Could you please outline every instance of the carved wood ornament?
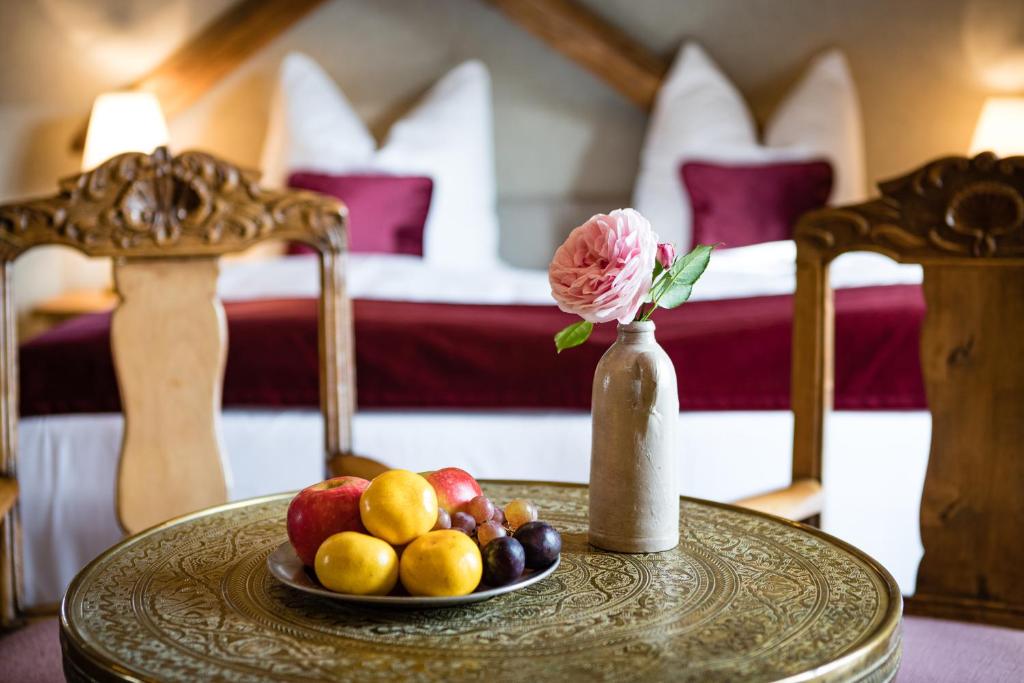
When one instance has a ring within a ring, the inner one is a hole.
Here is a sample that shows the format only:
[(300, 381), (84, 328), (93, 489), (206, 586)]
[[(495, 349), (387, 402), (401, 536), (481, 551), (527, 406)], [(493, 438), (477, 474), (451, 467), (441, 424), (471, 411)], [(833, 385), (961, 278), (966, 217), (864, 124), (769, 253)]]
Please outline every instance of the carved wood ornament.
[(73, 247), (88, 255), (127, 258), (217, 256), (246, 249), (262, 239), (282, 239), (306, 242), (322, 253), (342, 254), (345, 247), (344, 208), (339, 202), (309, 192), (265, 190), (257, 185), (258, 173), (245, 171), (202, 152), (186, 152), (173, 157), (162, 147), (150, 155), (133, 153), (118, 156), (89, 172), (63, 180), (55, 196), (0, 207), (0, 260), (11, 260), (33, 245), (58, 244)]
[(984, 263), (1007, 263), (1007, 259), (1020, 259), (1024, 264), (1024, 156), (998, 159), (989, 152), (972, 158), (950, 157), (937, 160), (903, 177), (878, 184), (882, 197), (859, 205), (821, 210), (807, 214), (796, 226), (795, 239), (804, 254), (814, 252), (827, 262), (841, 253), (852, 251), (875, 251), (905, 263), (966, 265)]
[[(319, 322), (321, 406), (325, 419), (325, 449), (330, 470), (337, 470), (351, 455), (351, 418), (354, 407), (351, 305), (345, 290), (346, 214), (344, 206), (331, 198), (298, 190), (272, 191), (258, 187), (258, 175), (198, 151), (172, 156), (163, 147), (150, 155), (134, 153), (115, 157), (94, 170), (62, 181), (55, 196), (0, 206), (0, 316), (4, 332), (0, 354), (0, 485), (16, 481), (17, 355), (11, 277), (13, 259), (31, 247), (54, 244), (73, 247), (90, 256), (113, 256), (115, 281), (121, 300), (112, 320), (112, 347), (125, 416), (125, 430), (118, 476), (118, 516), (127, 531), (134, 532), (165, 519), (226, 500), (228, 480), (219, 430), (220, 395), (227, 339), (222, 309), (215, 293), (219, 257), (270, 239), (304, 242), (319, 251), (321, 267)], [(5, 511), (0, 537), (0, 621), (9, 622), (17, 616), (20, 592), (19, 531), (16, 505)]]
[(941, 158), (901, 178), (880, 184), (881, 198), (857, 205), (807, 213), (796, 225), (797, 277), (793, 347), (792, 400), (795, 423), (793, 478), (820, 478), (824, 415), (832, 406), (833, 338), (832, 293), (828, 283), (828, 265), (836, 256), (849, 251), (875, 251), (905, 263), (923, 263), (927, 313), (921, 337), (922, 370), (933, 424), (931, 448), (921, 507), (921, 532), (925, 553), (920, 565), (915, 595), (908, 601), (908, 611), (1024, 627), (1024, 544), (1020, 543), (1020, 524), (1024, 517), (1024, 364), (1019, 341), (1024, 338), (1024, 156), (1000, 159), (986, 152), (973, 158)]

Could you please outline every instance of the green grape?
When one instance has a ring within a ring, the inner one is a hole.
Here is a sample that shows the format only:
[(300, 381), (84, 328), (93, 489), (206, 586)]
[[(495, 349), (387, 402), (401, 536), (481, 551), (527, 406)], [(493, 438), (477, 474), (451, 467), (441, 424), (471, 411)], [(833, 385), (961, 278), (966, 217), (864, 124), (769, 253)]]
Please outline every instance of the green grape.
[(506, 506), (504, 511), (507, 523), (510, 529), (514, 531), (521, 526), (538, 519), (538, 511), (536, 506), (529, 501), (521, 499), (517, 499), (512, 501)]

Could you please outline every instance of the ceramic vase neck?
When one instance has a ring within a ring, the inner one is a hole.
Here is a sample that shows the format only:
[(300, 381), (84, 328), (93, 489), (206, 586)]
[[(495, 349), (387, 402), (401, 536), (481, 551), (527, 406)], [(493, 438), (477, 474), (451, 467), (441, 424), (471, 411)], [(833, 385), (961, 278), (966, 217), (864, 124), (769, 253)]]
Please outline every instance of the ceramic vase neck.
[(635, 321), (625, 324), (619, 324), (617, 330), (617, 343), (624, 344), (647, 344), (655, 342), (655, 322), (648, 320), (646, 321)]

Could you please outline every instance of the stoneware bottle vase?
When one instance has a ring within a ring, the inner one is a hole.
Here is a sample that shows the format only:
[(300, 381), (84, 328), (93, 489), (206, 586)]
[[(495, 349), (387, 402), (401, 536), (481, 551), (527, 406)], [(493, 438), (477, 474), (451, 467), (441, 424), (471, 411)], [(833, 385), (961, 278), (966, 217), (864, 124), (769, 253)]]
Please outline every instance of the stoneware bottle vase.
[(594, 377), (592, 401), (592, 446), (589, 496), (589, 543), (602, 549), (630, 553), (660, 552), (675, 548), (679, 539), (679, 500), (676, 477), (676, 433), (679, 409), (675, 369), (669, 357), (655, 340), (655, 324), (649, 320), (619, 325), (617, 339), (600, 360)]

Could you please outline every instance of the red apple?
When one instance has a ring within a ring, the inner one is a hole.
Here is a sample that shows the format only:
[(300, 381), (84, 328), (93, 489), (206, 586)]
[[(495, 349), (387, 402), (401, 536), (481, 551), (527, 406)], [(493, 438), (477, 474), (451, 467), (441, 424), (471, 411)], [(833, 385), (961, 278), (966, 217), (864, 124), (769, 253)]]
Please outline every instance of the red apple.
[(460, 468), (448, 467), (437, 470), (426, 475), (427, 481), (431, 483), (437, 495), (439, 507), (443, 508), (450, 514), (461, 511), (463, 505), (476, 496), (482, 495), (482, 491), (476, 480), (469, 474)]
[(310, 486), (302, 490), (292, 499), (287, 512), (287, 531), (289, 539), (298, 556), (306, 566), (313, 567), (318, 548), (329, 536), (344, 531), (366, 532), (360, 517), (359, 501), (362, 493), (370, 482), (359, 477), (343, 476), (333, 478)]

